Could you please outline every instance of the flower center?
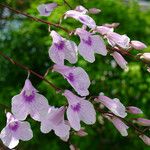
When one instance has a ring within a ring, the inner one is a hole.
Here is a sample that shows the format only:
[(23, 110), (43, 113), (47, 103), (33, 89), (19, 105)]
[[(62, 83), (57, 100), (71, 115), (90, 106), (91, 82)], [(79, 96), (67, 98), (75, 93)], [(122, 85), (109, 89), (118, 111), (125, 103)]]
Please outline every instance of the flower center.
[(64, 41), (60, 41), (59, 43), (55, 43), (56, 48), (59, 50), (63, 50), (65, 45)]
[(75, 104), (77, 105), (71, 105), (71, 108), (74, 110), (72, 111), (79, 112), (81, 108), (81, 107), (80, 103)]
[(87, 40), (83, 39), (82, 39), (84, 43), (88, 45), (89, 46), (93, 45), (92, 44), (92, 40), (90, 36), (89, 36)]
[(74, 77), (73, 73), (69, 73), (69, 74), (67, 78), (72, 82), (74, 81)]
[(16, 121), (9, 123), (9, 129), (13, 131), (16, 131), (18, 129), (19, 125), (17, 121)]
[(48, 11), (45, 7), (45, 13), (49, 13), (51, 11)]
[(30, 91), (26, 90), (23, 92), (23, 97), (25, 101), (30, 102), (32, 102), (34, 100), (35, 96), (35, 92), (34, 91)]

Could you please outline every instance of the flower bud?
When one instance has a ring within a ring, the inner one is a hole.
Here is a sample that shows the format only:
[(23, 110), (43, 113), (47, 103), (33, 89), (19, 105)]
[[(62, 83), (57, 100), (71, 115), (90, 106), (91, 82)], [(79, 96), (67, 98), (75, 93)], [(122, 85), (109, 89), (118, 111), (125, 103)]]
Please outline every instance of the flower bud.
[(147, 61), (150, 61), (150, 53), (143, 53), (140, 57), (140, 59), (143, 59)]
[(134, 121), (136, 121), (136, 123), (142, 126), (150, 126), (150, 120), (142, 118), (138, 118)]
[(130, 45), (135, 49), (138, 50), (140, 50), (148, 47), (143, 43), (139, 41), (133, 41), (135, 40), (131, 41)]
[(142, 114), (144, 112), (140, 111), (142, 110), (138, 108), (133, 106), (129, 106), (128, 108), (127, 106), (127, 112), (131, 113), (132, 114)]
[(112, 24), (107, 23), (102, 25), (109, 28), (117, 28), (118, 27), (120, 23), (110, 23)]
[(101, 12), (101, 10), (96, 8), (91, 8), (90, 10), (89, 8), (89, 13), (92, 14), (97, 14)]
[(85, 128), (81, 128), (80, 130), (75, 133), (77, 135), (81, 137), (88, 135), (87, 131), (86, 133), (84, 129)]
[(100, 33), (101, 35), (105, 35), (110, 32), (113, 32), (113, 28), (111, 28), (104, 26), (97, 26), (96, 31)]
[(150, 138), (148, 136), (144, 135), (140, 135), (139, 138), (141, 138), (144, 143), (149, 146), (150, 146)]
[(116, 52), (114, 52), (111, 54), (117, 63), (122, 69), (127, 70), (128, 69), (127, 64), (127, 62), (120, 53)]

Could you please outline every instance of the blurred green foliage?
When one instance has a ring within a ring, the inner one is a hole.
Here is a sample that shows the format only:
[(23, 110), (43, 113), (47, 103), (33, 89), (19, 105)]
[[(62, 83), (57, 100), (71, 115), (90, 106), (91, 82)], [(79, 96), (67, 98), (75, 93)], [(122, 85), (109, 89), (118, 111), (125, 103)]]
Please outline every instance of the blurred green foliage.
[[(99, 55), (96, 55), (96, 61), (92, 64), (90, 64), (84, 60), (79, 55), (79, 60), (76, 66), (81, 66), (86, 70), (90, 77), (92, 84), (90, 87), (90, 95), (97, 95), (101, 92), (104, 92), (108, 96), (113, 98), (116, 97), (120, 99), (125, 105), (134, 105), (139, 107), (143, 110), (144, 114), (142, 117), (150, 117), (149, 101), (150, 99), (150, 75), (146, 70), (144, 65), (130, 58), (126, 57), (126, 59), (129, 63), (129, 71), (125, 72), (118, 67), (113, 68), (110, 64), (114, 62), (111, 56), (103, 57)], [(48, 26), (45, 24), (35, 22), (29, 19), (0, 8), (0, 14), (1, 18), (0, 23), (0, 50), (12, 58), (29, 67), (40, 74), (44, 74), (47, 69), (53, 65), (48, 56), (48, 49), (51, 44), (51, 38), (48, 31)], [(88, 8), (96, 7), (103, 11), (97, 15), (91, 15), (96, 21), (98, 26), (105, 23), (119, 22), (120, 25), (116, 31), (122, 34), (127, 34), (132, 40), (140, 40), (150, 46), (150, 10), (141, 11), (137, 2), (132, 0), (126, 3), (122, 0), (75, 0), (77, 1), (68, 0), (68, 3), (73, 7), (79, 5), (83, 5)], [(105, 120), (103, 125), (98, 122), (92, 126), (86, 126), (86, 129), (89, 135), (82, 138), (75, 136), (71, 137), (72, 142), (83, 150), (89, 149), (90, 150), (107, 150), (111, 149), (116, 150), (122, 149), (123, 150), (131, 149), (144, 150), (149, 150), (150, 148), (144, 144), (136, 135), (132, 129), (129, 129), (129, 136), (126, 138), (122, 137), (119, 133), (109, 121)], [(27, 76), (27, 72), (12, 64), (0, 56), (0, 102), (10, 107), (11, 105), (11, 98), (15, 95), (19, 93)], [(62, 142), (59, 138), (55, 136), (53, 132), (45, 135), (45, 134), (40, 133), (40, 124), (28, 118), (29, 122), (31, 123), (34, 134), (33, 140), (26, 142), (20, 142), (17, 150), (29, 150), (34, 149), (41, 150), (50, 150), (69, 149), (68, 143)], [(50, 17), (41, 17), (39, 16), (36, 8), (39, 4), (53, 2), (48, 0), (36, 0), (32, 1), (28, 0), (18, 0), (14, 1), (10, 0), (1, 0), (1, 1), (15, 8), (28, 13), (34, 16), (56, 23), (58, 22), (62, 15), (68, 8), (63, 2), (62, 0), (56, 0), (60, 6), (54, 11)], [(47, 97), (50, 105), (60, 106), (66, 102), (65, 98), (59, 94), (56, 94), (54, 90), (46, 83), (31, 75), (30, 78), (36, 88)], [(53, 82), (58, 86), (65, 89), (66, 88), (73, 90), (68, 83), (64, 80), (62, 76), (57, 73), (50, 72), (46, 78)], [(62, 21), (62, 26), (72, 30), (80, 26), (79, 22), (72, 19), (68, 19)], [(5, 121), (6, 121), (4, 109), (0, 108), (0, 131), (5, 125)], [(59, 32), (63, 36), (79, 43), (79, 39), (76, 37), (68, 37), (68, 35), (59, 29), (52, 27), (50, 28)], [(137, 51), (133, 51), (133, 54), (137, 54)], [(148, 47), (145, 51), (150, 51)]]

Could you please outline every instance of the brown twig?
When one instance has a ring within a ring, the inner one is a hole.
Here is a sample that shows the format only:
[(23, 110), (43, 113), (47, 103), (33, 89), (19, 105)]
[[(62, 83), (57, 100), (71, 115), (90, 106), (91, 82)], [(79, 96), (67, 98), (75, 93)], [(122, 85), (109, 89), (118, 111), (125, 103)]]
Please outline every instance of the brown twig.
[(59, 28), (63, 30), (69, 34), (70, 34), (70, 31), (67, 29), (58, 24), (53, 23), (40, 19), (36, 17), (34, 17), (28, 14), (21, 11), (15, 9), (5, 4), (1, 3), (0, 2), (0, 7), (7, 8), (12, 11), (16, 13), (16, 14), (20, 14), (29, 18), (37, 22), (40, 22), (46, 24), (50, 26), (55, 26), (53, 27)]
[(38, 73), (32, 70), (26, 66), (19, 63), (15, 61), (8, 56), (3, 53), (0, 51), (0, 55), (7, 60), (13, 64), (27, 71), (41, 79), (48, 83), (50, 86), (58, 92), (61, 92), (63, 90), (61, 89), (60, 88), (56, 86), (44, 77)]

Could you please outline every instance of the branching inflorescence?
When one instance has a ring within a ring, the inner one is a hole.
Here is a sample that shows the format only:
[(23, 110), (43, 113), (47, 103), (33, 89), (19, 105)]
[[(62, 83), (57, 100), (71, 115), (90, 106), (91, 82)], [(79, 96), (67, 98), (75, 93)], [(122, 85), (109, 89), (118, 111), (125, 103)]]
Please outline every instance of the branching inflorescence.
[[(69, 17), (73, 18), (81, 23), (82, 27), (70, 31), (59, 24), (56, 24), (37, 18), (6, 5), (0, 3), (0, 8), (7, 8), (16, 13), (26, 16), (34, 21), (43, 23), (65, 31), (70, 36), (73, 34), (80, 38), (80, 44), (78, 45), (73, 41), (64, 38), (54, 30), (50, 31), (50, 35), (53, 41), (48, 51), (50, 59), (55, 63), (52, 70), (62, 75), (74, 89), (79, 96), (75, 95), (72, 91), (65, 89), (61, 89), (45, 78), (45, 75), (41, 75), (27, 67), (15, 61), (0, 51), (0, 55), (15, 65), (25, 70), (43, 80), (46, 82), (59, 93), (67, 99), (68, 105), (57, 108), (48, 104), (48, 100), (35, 89), (28, 77), (25, 81), (25, 84), (20, 94), (17, 95), (12, 98), (12, 102), (11, 113), (7, 112), (7, 123), (5, 128), (1, 132), (0, 137), (2, 141), (7, 147), (12, 148), (16, 147), (20, 140), (27, 141), (31, 139), (33, 135), (30, 124), (25, 120), (29, 114), (33, 120), (41, 122), (41, 133), (49, 133), (52, 129), (63, 141), (68, 141), (71, 133), (71, 127), (74, 131), (72, 132), (80, 136), (88, 135), (81, 126), (80, 122), (82, 121), (86, 124), (90, 125), (96, 123), (96, 112), (98, 112), (105, 118), (106, 118), (115, 126), (122, 136), (127, 136), (128, 134), (127, 130), (129, 127), (133, 128), (140, 138), (148, 145), (150, 145), (150, 138), (145, 133), (150, 125), (150, 120), (142, 118), (127, 118), (128, 113), (135, 114), (139, 114), (143, 113), (139, 108), (132, 106), (125, 107), (117, 98), (112, 99), (101, 93), (97, 96), (93, 96), (87, 101), (85, 96), (89, 95), (90, 78), (84, 69), (80, 67), (71, 66), (67, 66), (64, 64), (65, 60), (74, 65), (78, 60), (78, 53), (87, 61), (90, 63), (94, 63), (95, 59), (95, 53), (104, 56), (110, 54), (121, 68), (125, 70), (128, 69), (127, 62), (122, 55), (128, 56), (147, 65), (148, 72), (149, 70), (150, 53), (145, 53), (134, 56), (130, 52), (132, 49), (141, 50), (147, 47), (145, 44), (139, 41), (131, 41), (127, 35), (121, 35), (113, 31), (118, 25), (118, 23), (106, 24), (100, 26), (96, 25), (95, 21), (90, 17), (90, 13), (95, 14), (99, 13), (101, 11), (95, 8), (87, 9), (82, 6), (78, 6), (74, 9), (64, 0), (64, 2), (71, 10), (67, 11), (63, 16), (65, 19)], [(43, 4), (38, 6), (37, 8), (41, 16), (49, 16), (53, 10), (57, 7), (57, 3), (51, 3), (49, 4)], [(96, 104), (99, 103), (109, 110), (107, 111)], [(75, 149), (73, 144), (69, 142), (71, 149)], [(143, 131), (138, 126), (145, 126)], [(1, 107), (5, 108), (4, 104), (0, 104)], [(105, 44), (104, 40), (107, 40), (108, 44)], [(67, 119), (64, 115), (66, 111)], [(135, 123), (139, 125), (135, 125)]]

